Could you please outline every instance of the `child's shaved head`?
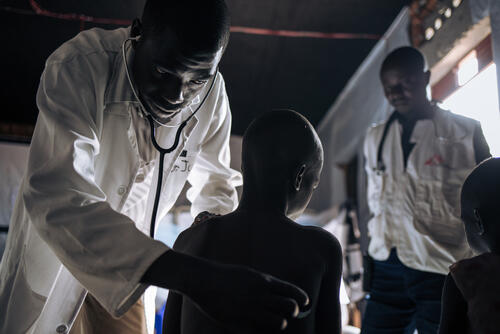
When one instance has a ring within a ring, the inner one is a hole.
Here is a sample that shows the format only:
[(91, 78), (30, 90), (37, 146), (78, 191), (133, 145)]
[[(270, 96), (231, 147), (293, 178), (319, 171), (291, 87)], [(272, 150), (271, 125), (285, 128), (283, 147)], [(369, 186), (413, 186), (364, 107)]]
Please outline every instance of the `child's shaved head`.
[(305, 117), (291, 110), (280, 110), (267, 113), (255, 120), (246, 131), (243, 139), (242, 160), (242, 167), (244, 182), (244, 196), (252, 197), (256, 194), (273, 199), (287, 201), (289, 216), (293, 216), (293, 212), (301, 212), (309, 202), (312, 192), (318, 183), (323, 161), (323, 149), (318, 136), (312, 126)]
[(500, 226), (496, 223), (499, 219), (500, 209), (500, 158), (492, 158), (483, 162), (472, 171), (463, 184), (461, 195), (461, 208), (462, 218), (466, 226), (467, 237), (472, 248), (481, 248), (481, 245), (476, 244), (483, 242), (489, 248), (494, 247), (497, 243), (500, 244)]
[[(300, 165), (306, 162), (314, 162), (322, 159), (322, 145), (314, 129), (307, 119), (295, 111), (287, 110), (279, 110), (267, 113), (255, 120), (249, 127), (245, 133), (243, 140), (242, 160), (244, 173), (253, 173), (256, 177), (263, 172), (273, 174), (274, 177), (279, 177), (296, 168)], [(260, 171), (253, 168), (255, 164), (259, 165)]]

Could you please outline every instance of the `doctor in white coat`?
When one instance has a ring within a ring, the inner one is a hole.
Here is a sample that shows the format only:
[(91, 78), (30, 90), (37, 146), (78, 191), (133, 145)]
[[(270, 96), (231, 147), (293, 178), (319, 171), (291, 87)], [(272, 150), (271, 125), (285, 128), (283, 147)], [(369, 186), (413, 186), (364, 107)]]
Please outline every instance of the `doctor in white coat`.
[[(146, 4), (142, 21), (136, 20), (130, 28), (111, 31), (96, 29), (84, 31), (57, 49), (47, 60), (37, 95), (39, 115), (32, 141), (27, 169), (14, 210), (6, 250), (0, 266), (0, 333), (69, 333), (80, 310), (97, 304), (116, 323), (126, 322), (129, 309), (142, 305), (141, 297), (148, 286), (153, 285), (173, 289), (188, 296), (209, 315), (233, 329), (277, 329), (286, 327), (286, 319), (295, 316), (298, 306), (307, 303), (307, 295), (294, 286), (246, 268), (221, 265), (176, 253), (160, 242), (149, 238), (158, 173), (164, 173), (156, 221), (160, 220), (173, 205), (187, 180), (192, 186), (188, 192), (193, 216), (203, 211), (219, 214), (231, 212), (238, 203), (235, 188), (240, 182), (240, 175), (229, 168), (229, 143), (231, 116), (223, 79), (217, 68), (229, 37), (229, 20), (224, 0), (150, 1)], [(153, 121), (158, 145), (169, 148), (174, 142), (179, 125), (188, 120), (179, 137), (177, 147), (165, 157), (163, 171), (159, 171), (159, 155), (152, 143), (148, 116)], [(86, 329), (86, 333), (96, 333), (105, 326), (94, 321), (95, 329)], [(134, 332), (146, 333), (144, 323)], [(117, 327), (116, 333), (129, 333)]]

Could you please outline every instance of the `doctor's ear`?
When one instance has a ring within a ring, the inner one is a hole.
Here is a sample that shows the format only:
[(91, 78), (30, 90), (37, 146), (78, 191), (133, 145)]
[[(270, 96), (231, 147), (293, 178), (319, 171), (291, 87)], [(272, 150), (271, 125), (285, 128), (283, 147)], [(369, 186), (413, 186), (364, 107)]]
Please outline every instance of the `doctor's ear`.
[(476, 231), (478, 235), (482, 235), (485, 233), (483, 221), (482, 219), (478, 208), (475, 208), (474, 211), (474, 215), (475, 219), (474, 221), (476, 229)]
[(294, 181), (294, 189), (297, 191), (299, 191), (302, 183), (306, 168), (306, 164), (302, 164), (297, 170), (295, 174)]
[(142, 24), (140, 20), (137, 18), (133, 20), (130, 31), (130, 39), (132, 39), (134, 41), (138, 41), (141, 37), (143, 30)]

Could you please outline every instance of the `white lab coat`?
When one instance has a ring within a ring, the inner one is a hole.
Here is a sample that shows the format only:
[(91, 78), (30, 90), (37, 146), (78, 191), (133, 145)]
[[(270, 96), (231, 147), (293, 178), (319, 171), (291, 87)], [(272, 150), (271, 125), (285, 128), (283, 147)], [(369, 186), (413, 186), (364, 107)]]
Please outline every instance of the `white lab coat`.
[(406, 168), (404, 166), (401, 140), (402, 126), (395, 120), (389, 127), (383, 149), (382, 158), (386, 168), (384, 172), (377, 169), (377, 154), (386, 122), (370, 128), (364, 142), (365, 167), (368, 181), (367, 197), (370, 210), (373, 216), (367, 224), (370, 237), (369, 253), (374, 259), (382, 261), (388, 258), (391, 248), (395, 247), (402, 263), (411, 268), (428, 272), (447, 274), (451, 264), (459, 260), (474, 255), (466, 242), (464, 227), (460, 217), (459, 199), (461, 186), (467, 175), (476, 165), (473, 143), (473, 134), (481, 127), (477, 121), (446, 111), (436, 107), (433, 118), (420, 120), (416, 123), (409, 142), (416, 143), (409, 156)]
[[(29, 162), (14, 210), (5, 253), (0, 266), (0, 333), (63, 333), (69, 330), (87, 290), (114, 316), (121, 316), (142, 295), (147, 286), (138, 282), (145, 271), (169, 247), (148, 237), (151, 214), (158, 172), (155, 168), (144, 220), (134, 222), (120, 212), (140, 168), (136, 133), (131, 123), (131, 113), (137, 113), (139, 107), (133, 96), (126, 75), (120, 47), (129, 33), (128, 29), (112, 30), (93, 29), (82, 33), (63, 45), (48, 58), (36, 100), (40, 111), (30, 150)], [(232, 211), (237, 205), (235, 186), (241, 183), (240, 175), (229, 167), (230, 158), (229, 143), (231, 116), (222, 75), (218, 74), (212, 91), (205, 103), (183, 131), (178, 149), (166, 156), (158, 221), (171, 209), (187, 179), (192, 186), (188, 193), (194, 215), (204, 210), (222, 214)], [(176, 127), (159, 127), (156, 138), (161, 146), (168, 147), (173, 143)], [(182, 121), (201, 101), (197, 98), (190, 107), (185, 109), (172, 123)], [(189, 164), (191, 170), (174, 166)]]

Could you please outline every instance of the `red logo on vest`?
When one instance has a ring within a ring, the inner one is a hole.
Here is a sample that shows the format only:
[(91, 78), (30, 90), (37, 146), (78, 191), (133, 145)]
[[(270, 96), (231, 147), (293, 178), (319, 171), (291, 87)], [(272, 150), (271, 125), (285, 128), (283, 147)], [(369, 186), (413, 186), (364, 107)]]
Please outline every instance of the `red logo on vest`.
[(444, 160), (439, 154), (435, 154), (425, 162), (425, 165), (428, 166), (434, 166), (443, 164)]

